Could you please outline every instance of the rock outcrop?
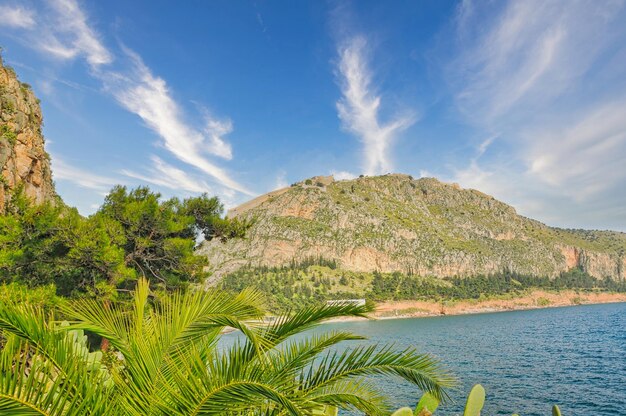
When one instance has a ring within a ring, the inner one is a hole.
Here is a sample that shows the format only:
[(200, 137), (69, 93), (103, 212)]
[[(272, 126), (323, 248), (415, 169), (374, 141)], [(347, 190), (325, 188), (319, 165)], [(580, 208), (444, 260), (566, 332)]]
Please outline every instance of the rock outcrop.
[(44, 148), (44, 138), (41, 131), (42, 123), (42, 115), (38, 100), (32, 91), (29, 85), (19, 81), (13, 69), (4, 65), (0, 57), (0, 210), (2, 211), (10, 191), (18, 186), (23, 185), (25, 194), (36, 203), (54, 200), (55, 193), (50, 166), (50, 159)]
[(215, 241), (206, 243), (199, 250), (209, 258), (216, 278), (245, 266), (282, 266), (300, 262), (313, 257), (336, 261), (341, 269), (363, 272), (379, 271), (390, 272), (397, 271), (425, 276), (472, 276), (508, 270), (528, 275), (551, 276), (578, 266), (597, 278), (626, 279), (626, 234), (617, 232), (557, 229), (518, 215), (514, 208), (478, 191), (461, 189), (458, 185), (444, 183), (432, 178), (414, 179), (406, 175), (394, 174), (335, 182), (327, 177), (316, 177), (260, 197), (230, 211), (229, 216), (251, 219), (255, 221), (246, 238), (220, 243)]

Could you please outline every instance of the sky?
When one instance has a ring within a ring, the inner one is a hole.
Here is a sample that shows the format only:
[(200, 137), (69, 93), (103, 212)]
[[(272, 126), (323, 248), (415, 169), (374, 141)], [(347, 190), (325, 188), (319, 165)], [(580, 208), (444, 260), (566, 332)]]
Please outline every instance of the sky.
[(147, 185), (166, 196), (188, 197), (206, 192), (219, 197), (227, 207), (312, 176), (334, 174), (336, 179), (395, 172), (434, 178), (482, 191), (514, 206), (521, 214), (557, 227), (626, 230), (626, 2), (620, 0), (424, 1), (175, 1), (0, 0), (0, 43), (5, 63), (11, 65), (41, 100), (45, 122), (44, 131), (58, 194), (86, 215), (95, 211), (112, 185)]

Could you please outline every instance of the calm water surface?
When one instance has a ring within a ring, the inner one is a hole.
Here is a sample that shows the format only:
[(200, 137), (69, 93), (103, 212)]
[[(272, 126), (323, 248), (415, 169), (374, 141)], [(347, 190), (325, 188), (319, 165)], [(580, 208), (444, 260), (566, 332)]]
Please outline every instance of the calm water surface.
[[(315, 331), (348, 330), (368, 337), (368, 341), (356, 341), (344, 344), (342, 348), (349, 348), (360, 343), (394, 342), (398, 348), (414, 346), (439, 358), (460, 380), (459, 390), (451, 393), (453, 401), (441, 406), (437, 413), (441, 415), (462, 414), (464, 399), (472, 384), (481, 383), (487, 391), (487, 402), (482, 415), (510, 415), (517, 412), (524, 416), (551, 415), (551, 404), (559, 404), (564, 415), (626, 415), (626, 303), (621, 303), (459, 316), (325, 324)], [(376, 378), (381, 388), (391, 397), (397, 407), (408, 406), (414, 407), (419, 395), (415, 388), (396, 379)]]

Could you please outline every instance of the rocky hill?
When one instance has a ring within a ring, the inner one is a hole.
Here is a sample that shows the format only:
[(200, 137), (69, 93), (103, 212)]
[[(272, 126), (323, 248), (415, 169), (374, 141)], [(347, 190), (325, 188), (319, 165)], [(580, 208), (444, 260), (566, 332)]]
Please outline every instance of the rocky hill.
[(331, 177), (315, 177), (260, 197), (232, 210), (228, 216), (251, 219), (255, 221), (246, 238), (221, 243), (214, 241), (206, 243), (199, 250), (209, 258), (215, 279), (246, 266), (283, 266), (315, 257), (335, 261), (342, 270), (363, 272), (399, 272), (425, 276), (470, 276), (506, 271), (539, 276), (551, 276), (578, 267), (598, 278), (626, 279), (626, 234), (607, 231), (566, 230), (550, 227), (517, 214), (514, 208), (476, 190), (465, 189), (430, 178), (414, 179), (408, 175), (392, 174), (383, 176), (336, 181)]
[(41, 131), (42, 123), (42, 115), (38, 100), (32, 91), (29, 85), (19, 81), (13, 69), (4, 65), (0, 56), (0, 170), (1, 174), (0, 183), (0, 213), (3, 208), (9, 191), (22, 184), (26, 195), (37, 203), (54, 199), (55, 193), (50, 166), (50, 159), (44, 148), (44, 138)]

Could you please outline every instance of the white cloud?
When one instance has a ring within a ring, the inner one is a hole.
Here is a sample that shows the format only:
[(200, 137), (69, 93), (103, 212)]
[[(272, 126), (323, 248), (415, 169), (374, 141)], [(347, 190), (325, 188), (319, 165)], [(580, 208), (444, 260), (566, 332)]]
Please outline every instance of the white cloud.
[(206, 119), (206, 125), (204, 130), (208, 137), (208, 140), (206, 148), (208, 152), (216, 156), (218, 156), (228, 160), (232, 159), (232, 149), (230, 143), (226, 142), (223, 137), (233, 131), (232, 120), (218, 120), (208, 115), (204, 118)]
[(74, 59), (78, 54), (78, 50), (61, 42), (53, 33), (49, 33), (42, 36), (46, 39), (42, 40), (36, 41), (36, 45), (40, 51), (52, 56), (53, 57), (62, 60), (67, 60)]
[(55, 155), (52, 159), (52, 168), (54, 180), (59, 180), (68, 181), (84, 188), (97, 191), (101, 194), (105, 194), (114, 186), (120, 183), (120, 181), (110, 177), (97, 175), (90, 171), (82, 169), (66, 164), (62, 159)]
[[(488, 139), (477, 145), (477, 155), (471, 159), (467, 168), (454, 170), (453, 180), (485, 191), (525, 209), (525, 214), (569, 225), (585, 220), (588, 225), (622, 228), (626, 217), (623, 210), (611, 209), (625, 204), (626, 170), (623, 166), (626, 155), (626, 65), (624, 49), (626, 42), (625, 1), (600, 2), (581, 0), (568, 3), (529, 0), (501, 2), (495, 8), (491, 3), (465, 1), (456, 18), (458, 42), (457, 54), (449, 61), (448, 70), (456, 104), (467, 122)], [(496, 137), (500, 154), (489, 151)], [(595, 220), (589, 212), (595, 212)]]
[(525, 152), (525, 156), (530, 172), (551, 185), (558, 186), (577, 185), (569, 189), (572, 196), (580, 201), (612, 187), (626, 184), (626, 168), (624, 162), (626, 158), (626, 100), (608, 103), (585, 114), (574, 125), (560, 126), (555, 129), (541, 129), (535, 132), (531, 131), (525, 134), (533, 136), (525, 138), (529, 145)]
[[(597, 63), (605, 58), (603, 54), (612, 50), (623, 36), (617, 16), (623, 11), (623, 1), (600, 3), (593, 1), (577, 1), (567, 5), (562, 3), (530, 0), (522, 2), (511, 1), (499, 3), (505, 6), (500, 10), (482, 2), (473, 3), (470, 9), (474, 10), (473, 16), (459, 17), (458, 28), (460, 32), (459, 54), (450, 64), (457, 104), (471, 123), (497, 130), (522, 123), (537, 114), (540, 108), (553, 109), (552, 104), (561, 97), (569, 97), (580, 89), (583, 82)], [(466, 29), (467, 25), (472, 25), (477, 29), (469, 34)]]
[(133, 68), (128, 74), (106, 73), (101, 76), (107, 89), (113, 94), (120, 104), (128, 110), (138, 115), (146, 124), (150, 128), (162, 138), (164, 147), (180, 160), (199, 169), (214, 178), (223, 185), (229, 188), (248, 195), (253, 195), (253, 193), (231, 178), (227, 172), (210, 161), (206, 156), (210, 154), (224, 157), (230, 155), (230, 148), (224, 141), (221, 136), (232, 129), (229, 123), (220, 122), (213, 120), (208, 123), (209, 135), (195, 129), (184, 121), (182, 113), (178, 105), (172, 97), (165, 81), (161, 78), (154, 76), (138, 55), (126, 49), (127, 56), (132, 60)]
[(110, 64), (113, 60), (113, 54), (103, 45), (96, 32), (88, 21), (86, 16), (76, 0), (50, 0), (48, 4), (54, 13), (47, 16), (46, 21), (40, 21), (41, 27), (35, 39), (39, 49), (61, 59), (72, 59), (78, 56), (84, 56), (89, 64), (94, 68), (104, 64)]
[[(165, 81), (154, 74), (144, 63), (139, 55), (123, 47), (122, 64), (130, 63), (130, 69), (119, 72), (103, 65), (113, 63), (114, 56), (103, 44), (97, 31), (92, 28), (86, 15), (76, 0), (48, 0), (49, 13), (30, 34), (32, 38), (30, 45), (56, 58), (65, 59), (84, 57), (92, 69), (91, 74), (99, 79), (107, 91), (112, 94), (123, 107), (139, 116), (149, 128), (158, 134), (163, 140), (163, 147), (179, 159), (211, 176), (222, 185), (230, 189), (249, 195), (254, 194), (237, 182), (222, 168), (210, 161), (207, 156), (216, 156), (230, 161), (233, 157), (231, 144), (224, 137), (234, 129), (230, 119), (218, 119), (204, 109), (204, 128), (195, 128), (185, 120), (182, 109), (172, 96)], [(172, 177), (180, 177), (179, 172), (168, 170)], [(51, 84), (44, 84), (44, 91), (52, 91)], [(166, 168), (161, 164), (157, 163), (157, 167)], [(187, 188), (195, 188), (188, 183)]]
[(275, 181), (274, 189), (280, 189), (285, 188), (289, 186), (289, 184), (287, 180), (286, 173), (284, 170), (280, 170), (276, 178), (276, 183)]
[(336, 180), (349, 180), (354, 179), (358, 176), (348, 171), (332, 171), (331, 174), (334, 178)]
[(421, 169), (419, 172), (419, 178), (432, 178), (438, 176), (429, 171), (424, 169)]
[(498, 137), (498, 135), (491, 135), (491, 136), (487, 138), (480, 143), (478, 147), (478, 153), (475, 159), (473, 160), (476, 160), (482, 156), (486, 152), (489, 147)]
[(182, 170), (168, 164), (158, 157), (153, 155), (151, 158), (153, 164), (151, 169), (149, 169), (150, 175), (144, 175), (125, 169), (120, 172), (129, 177), (160, 186), (175, 190), (183, 190), (195, 193), (211, 192), (210, 186), (204, 181), (192, 177)]
[(13, 7), (6, 5), (0, 5), (0, 26), (4, 26), (16, 28), (31, 28), (35, 26), (34, 11), (19, 6)]
[(29, 46), (57, 59), (68, 60), (81, 56), (85, 58), (92, 68), (111, 63), (113, 59), (112, 53), (104, 46), (99, 37), (76, 0), (50, 0), (45, 3), (48, 9), (38, 15), (32, 10), (21, 7), (0, 6), (0, 26), (26, 29), (22, 38)]
[(384, 123), (379, 122), (379, 114), (381, 98), (372, 88), (372, 75), (367, 63), (367, 42), (364, 37), (356, 36), (342, 43), (339, 48), (339, 64), (340, 84), (343, 96), (337, 103), (337, 108), (344, 127), (348, 131), (356, 135), (364, 145), (364, 165), (365, 173), (372, 175), (390, 172), (393, 168), (389, 153), (392, 144), (398, 134), (416, 122), (413, 114), (396, 116), (391, 121)]

